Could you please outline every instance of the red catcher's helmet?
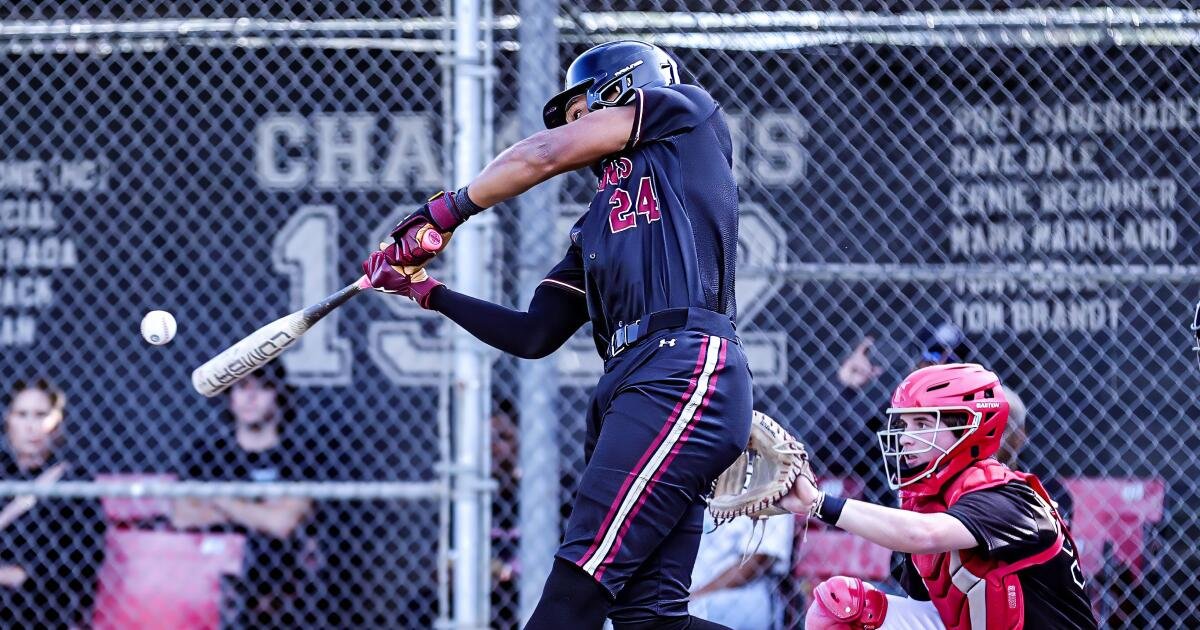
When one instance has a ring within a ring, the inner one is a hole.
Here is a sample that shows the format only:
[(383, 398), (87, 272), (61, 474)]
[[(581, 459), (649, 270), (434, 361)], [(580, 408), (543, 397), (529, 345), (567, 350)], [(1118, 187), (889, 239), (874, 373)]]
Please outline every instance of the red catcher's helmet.
[[(910, 374), (895, 391), (887, 414), (889, 419), (888, 426), (878, 433), (889, 484), (894, 489), (905, 488), (907, 492), (918, 494), (935, 494), (951, 479), (974, 462), (992, 456), (999, 448), (1009, 414), (1009, 405), (998, 377), (978, 364), (945, 364), (922, 368)], [(904, 422), (898, 422), (900, 414), (927, 414), (935, 417), (933, 428), (907, 431)], [(904, 457), (932, 451), (940, 452), (938, 456), (924, 465), (904, 466)], [(957, 438), (952, 447), (944, 449), (935, 445), (936, 438), (943, 432), (952, 432)], [(966, 415), (966, 423), (949, 426), (944, 421), (946, 414)], [(916, 442), (906, 449), (900, 444), (902, 435), (910, 437)]]

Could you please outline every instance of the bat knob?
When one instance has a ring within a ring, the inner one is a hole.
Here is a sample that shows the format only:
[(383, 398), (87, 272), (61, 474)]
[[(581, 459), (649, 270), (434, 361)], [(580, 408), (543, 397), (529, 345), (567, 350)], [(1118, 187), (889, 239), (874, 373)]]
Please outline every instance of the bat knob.
[(444, 240), (440, 232), (439, 232), (431, 226), (425, 226), (417, 236), (417, 240), (421, 248), (428, 252), (438, 252), (444, 245)]

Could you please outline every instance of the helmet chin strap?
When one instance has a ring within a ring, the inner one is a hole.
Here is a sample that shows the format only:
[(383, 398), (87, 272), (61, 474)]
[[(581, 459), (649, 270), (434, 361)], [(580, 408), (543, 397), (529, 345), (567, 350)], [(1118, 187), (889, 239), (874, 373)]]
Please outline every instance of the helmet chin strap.
[(908, 465), (901, 463), (898, 466), (897, 480), (902, 483), (906, 483), (918, 480), (924, 476), (932, 474), (935, 470), (932, 461), (923, 464), (915, 465)]
[(901, 479), (906, 479), (914, 477), (923, 472), (925, 472), (929, 465), (929, 462), (922, 465), (913, 465), (901, 464), (898, 471)]

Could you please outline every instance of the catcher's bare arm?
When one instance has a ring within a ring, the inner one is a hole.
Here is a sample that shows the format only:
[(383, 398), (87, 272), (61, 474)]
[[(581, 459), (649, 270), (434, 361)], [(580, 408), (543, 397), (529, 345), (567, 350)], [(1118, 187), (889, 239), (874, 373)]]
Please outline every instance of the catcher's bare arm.
[[(809, 516), (823, 506), (818, 501), (820, 497), (805, 449), (790, 433), (771, 418), (755, 411), (748, 450), (718, 479), (709, 509), (718, 522), (741, 516), (760, 518), (790, 512)], [(839, 511), (835, 525), (842, 529), (894, 550), (909, 553), (932, 553), (976, 547), (979, 543), (961, 521), (944, 513), (921, 513), (885, 507), (860, 501), (836, 499), (836, 506), (825, 506)]]
[[(917, 554), (930, 554), (977, 547), (979, 542), (960, 520), (945, 513), (920, 513), (912, 511), (886, 507), (847, 498), (835, 523), (837, 527), (895, 551)], [(798, 478), (789, 495), (781, 501), (780, 506), (796, 514), (810, 514), (821, 492), (807, 479)]]

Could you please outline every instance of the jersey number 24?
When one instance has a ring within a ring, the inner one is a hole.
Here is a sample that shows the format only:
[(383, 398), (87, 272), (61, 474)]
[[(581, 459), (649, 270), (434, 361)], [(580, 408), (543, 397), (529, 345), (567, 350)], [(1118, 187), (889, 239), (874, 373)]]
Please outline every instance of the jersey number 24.
[(636, 200), (632, 199), (629, 191), (619, 187), (615, 188), (609, 200), (610, 208), (609, 221), (611, 233), (620, 232), (637, 226), (637, 215), (643, 216), (648, 224), (657, 221), (661, 218), (657, 198), (651, 176), (645, 176), (640, 179), (637, 188)]

